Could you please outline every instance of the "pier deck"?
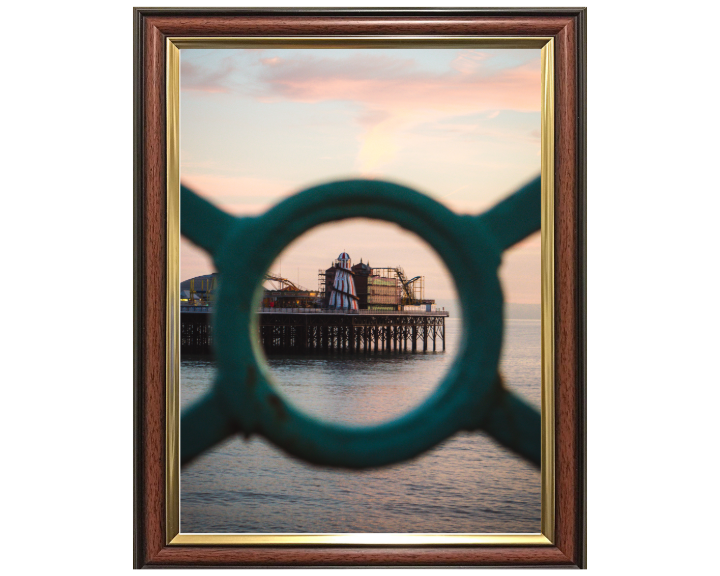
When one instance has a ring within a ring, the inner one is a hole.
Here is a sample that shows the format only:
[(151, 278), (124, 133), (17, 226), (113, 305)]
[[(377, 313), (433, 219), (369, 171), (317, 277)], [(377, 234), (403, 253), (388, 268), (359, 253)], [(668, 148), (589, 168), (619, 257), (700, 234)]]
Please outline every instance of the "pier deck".
[[(445, 350), (445, 319), (450, 314), (445, 311), (386, 311), (364, 310), (349, 311), (318, 309), (286, 308), (261, 308), (257, 310), (259, 321), (259, 340), (266, 354), (317, 354), (337, 352), (354, 353)], [(181, 306), (181, 353), (209, 354), (212, 346), (211, 306)]]

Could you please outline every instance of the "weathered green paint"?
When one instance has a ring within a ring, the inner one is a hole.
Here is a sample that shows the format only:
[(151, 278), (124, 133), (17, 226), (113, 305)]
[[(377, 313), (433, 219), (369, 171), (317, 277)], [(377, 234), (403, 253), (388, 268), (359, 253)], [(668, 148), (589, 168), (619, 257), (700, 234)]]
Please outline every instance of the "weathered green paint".
[[(334, 182), (305, 190), (285, 200), (258, 217), (232, 218), (185, 187), (181, 191), (181, 232), (211, 254), (221, 276), (213, 318), (214, 348), (219, 370), (211, 393), (182, 414), (181, 460), (184, 464), (232, 433), (260, 434), (290, 454), (315, 464), (352, 468), (378, 467), (415, 457), (460, 430), (485, 430), (501, 443), (539, 466), (540, 460), (540, 413), (504, 387), (497, 374), (503, 335), (503, 298), (497, 273), (503, 251), (540, 228), (541, 187), (539, 177), (480, 216), (458, 215), (434, 200), (411, 189), (390, 182), (357, 180)], [(432, 396), (416, 409), (391, 422), (367, 427), (339, 425), (313, 419), (283, 400), (276, 392), (256, 338), (258, 327), (254, 310), (261, 296), (263, 276), (276, 257), (293, 240), (318, 224), (355, 217), (366, 217), (393, 222), (421, 236), (438, 252), (453, 276), (462, 302), (464, 334), (456, 362)]]

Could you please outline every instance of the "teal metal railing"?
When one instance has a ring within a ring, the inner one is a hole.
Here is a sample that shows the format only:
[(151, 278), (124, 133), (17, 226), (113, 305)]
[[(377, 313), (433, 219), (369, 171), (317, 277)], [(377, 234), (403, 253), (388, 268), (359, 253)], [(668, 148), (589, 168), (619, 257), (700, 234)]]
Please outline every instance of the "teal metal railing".
[[(390, 182), (357, 180), (335, 182), (311, 188), (288, 198), (258, 217), (232, 217), (185, 187), (181, 188), (181, 233), (209, 253), (222, 277), (215, 301), (213, 320), (214, 350), (217, 362), (217, 376), (211, 391), (181, 415), (181, 461), (183, 465), (232, 434), (261, 435), (288, 453), (313, 464), (359, 469), (385, 465), (413, 458), (459, 431), (483, 430), (493, 436), (497, 441), (539, 466), (541, 450), (541, 413), (504, 386), (498, 370), (503, 334), (503, 298), (497, 273), (503, 251), (541, 228), (541, 186), (539, 177), (479, 216), (459, 215), (434, 200), (411, 189)], [(464, 337), (454, 365), (431, 397), (412, 411), (391, 422), (365, 427), (335, 424), (314, 419), (286, 402), (274, 389), (258, 343), (256, 311), (266, 270), (290, 241), (319, 224), (353, 217), (366, 217), (393, 222), (421, 236), (437, 251), (453, 276), (463, 307)], [(473, 331), (472, 343), (464, 336)]]

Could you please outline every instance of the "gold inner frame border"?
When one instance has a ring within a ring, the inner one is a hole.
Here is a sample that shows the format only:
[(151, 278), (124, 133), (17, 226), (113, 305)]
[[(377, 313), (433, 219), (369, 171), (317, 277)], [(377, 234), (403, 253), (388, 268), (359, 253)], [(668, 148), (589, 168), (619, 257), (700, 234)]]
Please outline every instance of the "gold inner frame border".
[[(165, 538), (167, 545), (246, 546), (266, 545), (441, 546), (519, 546), (553, 545), (555, 538), (555, 465), (554, 332), (554, 37), (373, 36), (303, 36), (299, 37), (167, 37), (166, 42), (167, 231), (166, 342), (166, 435)], [(349, 48), (537, 48), (541, 50), (541, 178), (542, 194), (541, 217), (541, 437), (542, 451), (541, 474), (541, 533), (305, 533), (301, 534), (247, 533), (180, 533), (180, 330), (180, 175), (179, 171), (180, 49), (228, 49), (261, 47), (268, 48), (311, 48), (316, 49)]]

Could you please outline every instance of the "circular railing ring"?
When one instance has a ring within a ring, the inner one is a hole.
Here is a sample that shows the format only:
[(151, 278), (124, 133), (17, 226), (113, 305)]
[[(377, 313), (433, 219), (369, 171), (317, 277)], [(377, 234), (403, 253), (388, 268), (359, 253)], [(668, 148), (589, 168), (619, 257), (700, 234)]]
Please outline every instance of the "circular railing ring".
[[(431, 198), (403, 186), (381, 181), (352, 180), (332, 183), (310, 188), (283, 201), (258, 218), (239, 219), (214, 252), (215, 262), (222, 274), (214, 311), (214, 349), (218, 365), (218, 376), (214, 391), (224, 411), (230, 415), (236, 428), (246, 434), (261, 434), (287, 452), (312, 463), (353, 468), (375, 467), (405, 460), (423, 452), (461, 429), (473, 429), (483, 420), (496, 394), (498, 367), (502, 341), (502, 294), (497, 272), (500, 261), (500, 248), (476, 217), (457, 215)], [(257, 321), (254, 311), (264, 275), (278, 254), (299, 235), (320, 224), (354, 217), (365, 217), (393, 222), (417, 234), (434, 248), (453, 276), (462, 304), (464, 326), (463, 343), (452, 367), (434, 393), (419, 406), (395, 420), (374, 426), (349, 426), (315, 420), (285, 401), (275, 390), (257, 338)], [(474, 332), (473, 345), (468, 347), (465, 336), (471, 326)]]

